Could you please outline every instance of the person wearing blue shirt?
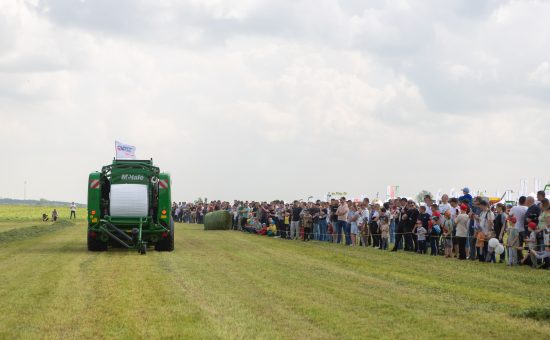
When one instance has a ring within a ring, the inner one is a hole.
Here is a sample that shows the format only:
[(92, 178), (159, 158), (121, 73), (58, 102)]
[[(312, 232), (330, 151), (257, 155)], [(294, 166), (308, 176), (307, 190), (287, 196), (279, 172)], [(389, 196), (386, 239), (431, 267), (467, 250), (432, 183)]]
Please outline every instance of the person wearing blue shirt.
[(459, 202), (463, 203), (466, 202), (467, 202), (468, 206), (471, 207), (472, 207), (472, 203), (473, 199), (469, 192), (470, 192), (469, 188), (466, 187), (462, 189), (463, 195), (458, 198)]

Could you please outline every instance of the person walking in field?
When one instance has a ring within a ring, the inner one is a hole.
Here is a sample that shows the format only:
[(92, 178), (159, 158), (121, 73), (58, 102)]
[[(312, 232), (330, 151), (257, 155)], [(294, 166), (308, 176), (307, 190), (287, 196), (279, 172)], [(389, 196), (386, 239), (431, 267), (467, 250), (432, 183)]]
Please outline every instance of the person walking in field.
[(57, 221), (58, 217), (58, 213), (56, 209), (54, 208), (51, 215), (52, 217), (52, 221), (55, 222)]
[(77, 208), (75, 202), (72, 202), (70, 208), (70, 219), (72, 219), (74, 217), (76, 220), (76, 210)]

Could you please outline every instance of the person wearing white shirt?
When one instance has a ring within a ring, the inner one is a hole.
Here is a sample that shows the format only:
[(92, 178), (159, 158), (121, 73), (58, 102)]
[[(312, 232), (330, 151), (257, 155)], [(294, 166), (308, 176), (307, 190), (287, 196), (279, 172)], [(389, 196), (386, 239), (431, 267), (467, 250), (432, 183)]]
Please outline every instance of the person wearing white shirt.
[(75, 203), (76, 202), (72, 202), (70, 208), (71, 212), (70, 213), (70, 219), (72, 219), (74, 217), (76, 220), (76, 213), (77, 207)]
[[(449, 198), (447, 194), (444, 194), (441, 199), (441, 201), (439, 205), (439, 210), (442, 215), (444, 215), (446, 211), (451, 210), (451, 205), (449, 202)], [(452, 217), (452, 214), (451, 215)]]
[[(524, 224), (525, 220), (525, 216), (527, 209), (526, 205), (525, 207), (526, 198), (525, 196), (521, 196), (518, 201), (518, 205), (511, 208), (508, 216), (512, 216), (516, 218), (515, 228), (518, 232), (519, 243), (519, 247), (523, 246), (525, 236), (525, 226)], [(521, 261), (523, 258), (523, 253), (520, 247), (517, 252), (518, 258)]]

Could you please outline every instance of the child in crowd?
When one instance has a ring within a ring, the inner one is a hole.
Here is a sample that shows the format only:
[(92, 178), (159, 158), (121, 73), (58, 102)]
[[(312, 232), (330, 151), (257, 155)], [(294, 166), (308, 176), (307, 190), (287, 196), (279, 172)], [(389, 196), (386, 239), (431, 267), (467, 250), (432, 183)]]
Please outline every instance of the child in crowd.
[(489, 262), (496, 263), (495, 250), (496, 249), (490, 246), (487, 246), (487, 251), (486, 260), (484, 261)]
[(508, 266), (512, 266), (518, 264), (517, 248), (519, 245), (519, 234), (518, 229), (514, 228), (517, 220), (516, 217), (512, 216), (507, 219), (508, 226), (507, 231), (508, 235), (507, 240), (507, 244), (506, 244), (508, 252)]
[(529, 235), (525, 242), (529, 250), (528, 254), (531, 256), (527, 256), (523, 259), (523, 263), (528, 263), (528, 259), (530, 259), (530, 263), (534, 268), (536, 265), (536, 259), (534, 255), (532, 255), (532, 251), (536, 250), (537, 248), (537, 232), (536, 234), (537, 227), (537, 223), (533, 222), (529, 222), (528, 227)]
[[(421, 221), (420, 222), (422, 226), (426, 231), (426, 234), (429, 229), (430, 220), (430, 216), (427, 212), (427, 209), (425, 205), (421, 205), (419, 209), (419, 213), (417, 221)], [(424, 237), (424, 243), (425, 247), (428, 241), (429, 243), (429, 236), (427, 233)], [(419, 251), (419, 243), (417, 239), (417, 243), (415, 247), (415, 251)], [(426, 246), (424, 249), (424, 253), (426, 253)]]
[(453, 242), (452, 237), (454, 229), (454, 222), (452, 218), (451, 217), (451, 211), (447, 210), (444, 215), (445, 219), (443, 223), (443, 235), (445, 243), (445, 257), (449, 258), (452, 257), (453, 247)]
[(380, 218), (379, 223), (379, 228), (381, 236), (380, 247), (379, 249), (384, 250), (386, 250), (388, 246), (389, 232), (390, 227), (389, 225), (389, 221), (386, 215), (382, 215)]
[(439, 216), (435, 215), (432, 218), (433, 224), (432, 226), (429, 234), (430, 236), (431, 256), (437, 256), (438, 254), (439, 248), (438, 243), (441, 232), (440, 220)]
[(290, 227), (290, 212), (289, 210), (285, 210), (284, 214), (283, 225), (284, 225), (282, 235), (283, 238), (289, 238), (288, 231), (289, 233)]
[(426, 239), (427, 229), (423, 226), (423, 222), (419, 220), (418, 219), (415, 227), (415, 231), (414, 231), (417, 236), (418, 247), (417, 252), (421, 254), (425, 254), (426, 252)]
[(481, 230), (477, 230), (475, 235), (476, 239), (476, 248), (477, 258), (481, 259), (483, 254), (485, 242), (485, 235)]
[(269, 218), (268, 222), (269, 224), (267, 228), (267, 232), (266, 235), (269, 236), (275, 236), (277, 232), (276, 224), (272, 218)]

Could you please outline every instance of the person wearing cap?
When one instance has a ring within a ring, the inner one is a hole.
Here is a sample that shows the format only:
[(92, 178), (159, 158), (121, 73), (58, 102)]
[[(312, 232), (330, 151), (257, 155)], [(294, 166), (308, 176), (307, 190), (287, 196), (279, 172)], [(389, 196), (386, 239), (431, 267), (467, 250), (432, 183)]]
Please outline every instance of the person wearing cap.
[(522, 264), (529, 265), (533, 267), (535, 267), (537, 263), (537, 260), (534, 254), (532, 253), (537, 251), (536, 244), (537, 243), (536, 236), (537, 224), (534, 222), (528, 222), (527, 226), (529, 233), (529, 237), (525, 239), (525, 242), (527, 246), (529, 251), (527, 256), (523, 259)]
[(471, 195), (470, 196), (470, 191), (468, 187), (465, 187), (462, 189), (463, 195), (458, 198), (459, 202), (464, 203), (466, 203), (471, 208), (473, 199)]

